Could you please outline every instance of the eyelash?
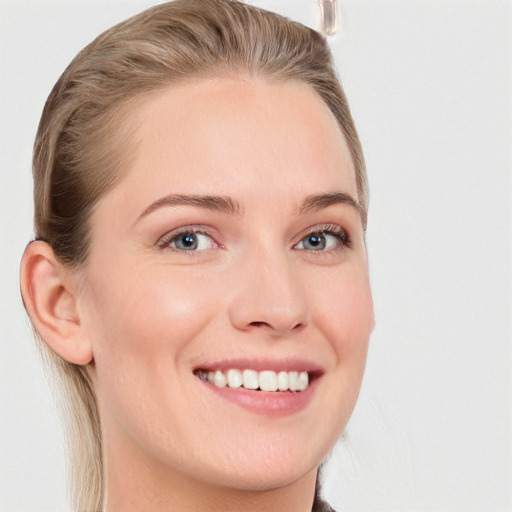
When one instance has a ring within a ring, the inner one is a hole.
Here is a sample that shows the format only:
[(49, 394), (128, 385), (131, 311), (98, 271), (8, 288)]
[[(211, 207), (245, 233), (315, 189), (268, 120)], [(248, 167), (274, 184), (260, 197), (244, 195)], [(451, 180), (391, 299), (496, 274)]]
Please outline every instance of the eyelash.
[[(301, 236), (300, 240), (293, 245), (294, 250), (300, 244), (313, 235), (332, 236), (336, 239), (338, 246), (332, 249), (324, 250), (309, 250), (311, 252), (326, 252), (337, 251), (347, 247), (350, 247), (352, 243), (348, 232), (340, 226), (335, 224), (326, 224), (324, 225), (317, 225), (307, 230), (305, 234)], [(187, 226), (166, 234), (159, 239), (155, 245), (162, 249), (170, 249), (179, 252), (200, 252), (193, 250), (187, 250), (170, 247), (171, 243), (182, 235), (189, 234), (197, 234), (207, 236), (215, 243), (218, 248), (223, 248), (224, 246), (215, 241), (214, 237), (210, 234), (206, 228), (201, 226)], [(307, 250), (309, 249), (297, 249), (300, 250)]]
[[(328, 250), (317, 250), (319, 251), (310, 250), (310, 252), (319, 252), (317, 253), (336, 251), (351, 247), (352, 242), (348, 233), (345, 229), (338, 225), (334, 224), (327, 224), (323, 225), (318, 225), (311, 228), (303, 235), (298, 243), (293, 246), (295, 247), (313, 235), (333, 236), (336, 240), (338, 244), (335, 248)], [(307, 250), (306, 248), (301, 250)]]
[(189, 251), (170, 247), (171, 242), (183, 235), (188, 234), (197, 234), (206, 236), (210, 238), (218, 247), (222, 248), (223, 246), (217, 242), (215, 240), (205, 227), (199, 226), (187, 226), (189, 227), (184, 227), (166, 234), (159, 239), (156, 243), (156, 246), (162, 249), (168, 249), (173, 250), (179, 252), (198, 252), (190, 249)]

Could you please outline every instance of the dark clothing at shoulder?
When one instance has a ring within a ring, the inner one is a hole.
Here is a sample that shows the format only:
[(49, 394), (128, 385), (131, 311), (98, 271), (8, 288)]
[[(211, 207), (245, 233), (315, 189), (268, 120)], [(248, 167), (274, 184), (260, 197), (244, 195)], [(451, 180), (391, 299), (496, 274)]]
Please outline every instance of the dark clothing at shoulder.
[(331, 508), (329, 504), (328, 504), (318, 496), (316, 496), (313, 505), (312, 512), (337, 512)]

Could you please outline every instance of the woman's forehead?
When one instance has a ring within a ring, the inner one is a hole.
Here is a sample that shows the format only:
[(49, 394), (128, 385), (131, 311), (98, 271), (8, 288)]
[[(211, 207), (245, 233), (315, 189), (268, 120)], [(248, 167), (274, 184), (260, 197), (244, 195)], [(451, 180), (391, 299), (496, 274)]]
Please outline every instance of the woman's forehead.
[(282, 201), (288, 198), (298, 204), (306, 194), (341, 191), (357, 197), (354, 168), (346, 140), (326, 105), (313, 90), (303, 84), (257, 81), (228, 78), (199, 80), (165, 88), (141, 103), (127, 118), (127, 123), (133, 123), (135, 148), (130, 162), (119, 184), (103, 200), (112, 201), (111, 194), (123, 196), (123, 204), (139, 202), (142, 210), (160, 197), (172, 194), (229, 196), (243, 203), (252, 199), (259, 202), (264, 196), (269, 201)]
[(148, 159), (168, 170), (178, 164), (189, 164), (176, 178), (186, 179), (195, 166), (214, 170), (219, 176), (225, 169), (233, 179), (245, 169), (257, 165), (262, 174), (268, 168), (284, 174), (286, 170), (306, 166), (313, 169), (333, 164), (353, 167), (346, 141), (336, 121), (322, 100), (312, 89), (300, 84), (255, 82), (238, 79), (211, 79), (166, 89), (142, 106), (136, 114), (138, 146), (134, 166), (147, 167)]

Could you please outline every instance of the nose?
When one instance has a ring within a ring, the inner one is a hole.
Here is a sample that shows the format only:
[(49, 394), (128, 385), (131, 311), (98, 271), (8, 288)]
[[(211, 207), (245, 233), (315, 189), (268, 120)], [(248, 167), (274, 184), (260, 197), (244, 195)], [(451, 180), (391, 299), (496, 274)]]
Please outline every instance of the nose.
[(281, 337), (304, 328), (309, 322), (309, 311), (306, 294), (301, 282), (298, 271), (291, 263), (285, 252), (275, 255), (263, 254), (249, 258), (234, 276), (236, 280), (228, 311), (232, 325), (239, 330), (265, 332), (274, 337)]

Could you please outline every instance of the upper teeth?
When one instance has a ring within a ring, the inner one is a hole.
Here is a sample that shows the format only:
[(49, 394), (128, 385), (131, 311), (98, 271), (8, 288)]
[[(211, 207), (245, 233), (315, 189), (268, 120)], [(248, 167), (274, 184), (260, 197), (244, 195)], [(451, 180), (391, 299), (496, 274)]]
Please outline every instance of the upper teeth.
[(309, 381), (308, 371), (282, 371), (278, 372), (267, 370), (263, 371), (230, 369), (226, 371), (219, 371), (221, 370), (207, 372), (199, 370), (198, 375), (205, 380), (218, 387), (242, 388), (253, 390), (259, 389), (263, 391), (271, 392), (278, 391), (303, 391), (308, 387)]

